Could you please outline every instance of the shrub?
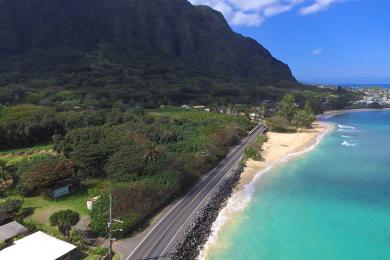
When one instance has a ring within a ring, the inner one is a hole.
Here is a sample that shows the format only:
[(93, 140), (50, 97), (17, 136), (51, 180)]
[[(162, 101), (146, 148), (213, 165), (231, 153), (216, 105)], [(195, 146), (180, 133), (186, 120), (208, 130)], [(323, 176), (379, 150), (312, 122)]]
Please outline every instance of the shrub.
[(5, 241), (1, 240), (0, 241), (0, 250), (4, 249), (7, 245), (7, 243)]
[(258, 151), (252, 147), (247, 147), (245, 151), (245, 154), (246, 158), (250, 158), (254, 160), (259, 160), (261, 159), (261, 155), (260, 155), (259, 151)]
[[(124, 236), (135, 230), (148, 217), (158, 209), (166, 204), (168, 200), (174, 196), (174, 189), (161, 189), (161, 187), (155, 183), (149, 182), (138, 182), (131, 185), (127, 184), (122, 184), (114, 187), (112, 191), (113, 201), (113, 217), (121, 220), (124, 223), (115, 223), (115, 229), (123, 229), (123, 232), (118, 232), (114, 235), (119, 238)], [(91, 228), (98, 234), (103, 236), (107, 234), (107, 224), (109, 217), (109, 195), (105, 194), (100, 197), (98, 201), (94, 205), (91, 214)]]
[(37, 226), (31, 221), (24, 221), (23, 224), (28, 230), (31, 234), (32, 233), (38, 230)]
[(265, 134), (260, 134), (256, 139), (257, 144), (262, 145), (266, 142), (268, 141), (268, 136)]
[(16, 214), (21, 208), (23, 201), (20, 199), (10, 198), (8, 198), (1, 201), (0, 202), (0, 212), (3, 212), (9, 214)]
[(24, 195), (28, 195), (35, 192), (41, 190), (39, 189), (47, 188), (54, 184), (56, 181), (64, 179), (72, 176), (74, 172), (74, 166), (72, 162), (68, 160), (61, 159), (55, 158), (46, 158), (30, 165), (22, 175), (20, 178), (20, 192)]
[(93, 205), (92, 211), (91, 214), (91, 220), (90, 225), (92, 230), (101, 236), (105, 236), (107, 233), (107, 225), (109, 218), (109, 197), (106, 193), (100, 196), (100, 197)]
[(108, 255), (108, 248), (96, 247), (94, 248), (90, 248), (88, 251), (88, 252), (90, 255), (94, 255), (105, 256), (107, 253)]
[(22, 208), (17, 212), (16, 217), (15, 215), (17, 221), (22, 221), (27, 217), (33, 214), (34, 210), (32, 207), (28, 207), (30, 208)]
[(76, 225), (80, 219), (80, 215), (76, 212), (71, 210), (62, 210), (52, 214), (49, 219), (50, 225), (55, 226), (57, 226), (60, 232), (65, 236), (69, 236), (69, 230), (70, 232), (72, 226)]
[[(98, 201), (94, 204), (93, 209), (91, 213), (91, 221), (90, 225), (92, 229), (96, 233), (101, 236), (107, 236), (107, 225), (109, 218), (109, 198), (108, 194), (104, 194), (106, 195), (101, 196)], [(115, 232), (115, 237), (120, 238), (131, 232), (139, 223), (141, 219), (138, 213), (132, 212), (131, 213), (132, 209), (127, 209), (126, 212), (119, 212), (118, 205), (116, 197), (113, 201), (113, 217), (120, 219), (124, 223), (114, 223), (116, 229), (122, 229), (123, 231), (119, 232)]]
[(85, 241), (84, 236), (81, 231), (72, 229), (69, 234), (69, 238), (70, 242), (71, 242), (77, 245), (80, 250), (82, 250), (86, 249), (86, 245)]

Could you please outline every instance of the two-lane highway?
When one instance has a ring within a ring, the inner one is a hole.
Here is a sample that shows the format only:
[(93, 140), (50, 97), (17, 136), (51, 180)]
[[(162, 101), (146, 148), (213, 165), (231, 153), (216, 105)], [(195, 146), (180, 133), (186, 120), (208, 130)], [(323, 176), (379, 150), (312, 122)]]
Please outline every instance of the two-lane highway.
[(206, 175), (202, 179), (196, 186), (179, 201), (157, 222), (149, 232), (141, 241), (134, 250), (130, 252), (126, 259), (156, 259), (169, 258), (170, 251), (175, 243), (181, 236), (187, 226), (201, 207), (207, 200), (218, 188), (236, 167), (241, 161), (244, 152), (247, 145), (253, 141), (258, 134), (265, 132), (267, 128), (264, 126), (258, 126), (245, 138), (242, 140), (241, 144), (235, 147), (231, 153), (212, 170)]

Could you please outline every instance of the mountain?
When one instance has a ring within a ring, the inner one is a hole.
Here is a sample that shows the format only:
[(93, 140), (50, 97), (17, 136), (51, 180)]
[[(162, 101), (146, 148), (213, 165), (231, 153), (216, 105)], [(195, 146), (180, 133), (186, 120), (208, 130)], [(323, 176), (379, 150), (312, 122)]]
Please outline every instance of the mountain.
[(288, 66), (274, 58), (267, 50), (254, 40), (240, 35), (232, 31), (222, 14), (206, 6), (194, 6), (184, 0), (0, 0), (0, 89), (17, 83), (21, 92), (18, 97), (29, 91), (56, 86), (56, 90), (71, 90), (82, 96), (88, 94), (96, 99), (104, 97), (114, 101), (119, 98), (128, 103), (164, 103), (205, 102), (215, 98), (231, 100), (241, 97), (243, 101), (264, 96), (266, 92), (264, 86), (283, 87), (295, 87), (297, 83)]

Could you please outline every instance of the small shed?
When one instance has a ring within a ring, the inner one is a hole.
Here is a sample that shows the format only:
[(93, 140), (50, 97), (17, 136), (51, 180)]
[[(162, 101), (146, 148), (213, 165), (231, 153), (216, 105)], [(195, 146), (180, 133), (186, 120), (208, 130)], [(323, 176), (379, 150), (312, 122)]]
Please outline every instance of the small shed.
[(26, 233), (28, 230), (22, 225), (15, 221), (14, 221), (7, 224), (0, 226), (0, 241), (6, 241), (11, 239), (19, 235)]
[(93, 208), (94, 203), (101, 197), (99, 196), (97, 196), (89, 200), (87, 200), (87, 208), (88, 210), (92, 210)]
[(71, 259), (76, 259), (72, 255), (76, 248), (76, 246), (64, 241), (58, 239), (40, 231), (39, 231), (32, 234), (14, 242), (15, 244), (0, 251), (0, 259), (15, 260), (29, 259), (30, 260), (48, 260)]
[(49, 195), (53, 198), (55, 199), (72, 193), (76, 191), (80, 188), (80, 181), (76, 179), (67, 179), (56, 182), (48, 191)]

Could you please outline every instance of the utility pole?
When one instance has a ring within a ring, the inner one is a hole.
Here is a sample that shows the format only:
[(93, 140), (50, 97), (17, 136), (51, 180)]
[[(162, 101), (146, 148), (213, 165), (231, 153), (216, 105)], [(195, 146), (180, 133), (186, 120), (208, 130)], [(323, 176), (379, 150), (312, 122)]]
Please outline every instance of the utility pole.
[(109, 221), (108, 225), (109, 245), (109, 260), (112, 260), (113, 251), (112, 250), (112, 242), (114, 241), (113, 234), (112, 236), (113, 231), (123, 231), (122, 229), (112, 230), (113, 222), (123, 223), (123, 221), (115, 219), (112, 218), (112, 195), (110, 192), (109, 199)]
[(109, 221), (108, 225), (109, 231), (109, 260), (112, 260), (112, 195), (110, 192), (109, 199)]

